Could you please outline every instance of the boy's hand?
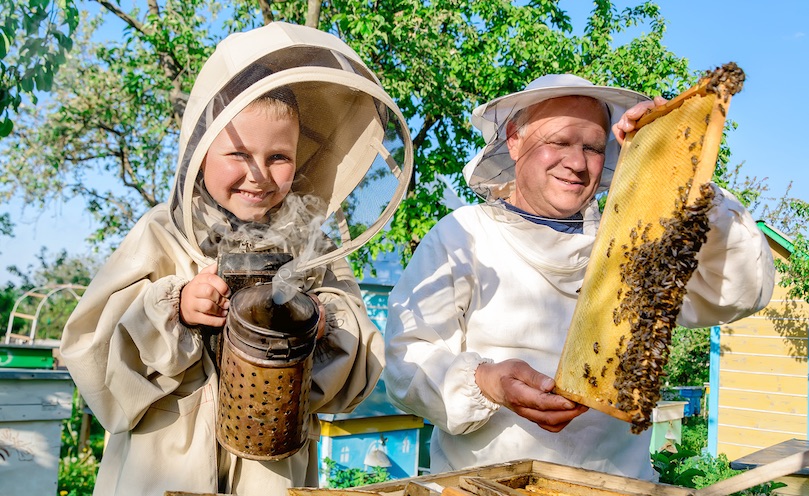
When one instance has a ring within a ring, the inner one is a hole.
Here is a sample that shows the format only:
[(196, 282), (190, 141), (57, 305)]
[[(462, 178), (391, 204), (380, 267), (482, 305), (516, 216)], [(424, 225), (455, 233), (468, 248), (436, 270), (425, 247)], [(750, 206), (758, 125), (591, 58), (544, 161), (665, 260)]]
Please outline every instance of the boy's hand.
[(188, 283), (182, 289), (180, 297), (180, 319), (186, 326), (204, 325), (216, 327), (224, 326), (229, 305), (230, 289), (223, 279), (217, 275), (217, 264), (215, 263), (204, 269)]

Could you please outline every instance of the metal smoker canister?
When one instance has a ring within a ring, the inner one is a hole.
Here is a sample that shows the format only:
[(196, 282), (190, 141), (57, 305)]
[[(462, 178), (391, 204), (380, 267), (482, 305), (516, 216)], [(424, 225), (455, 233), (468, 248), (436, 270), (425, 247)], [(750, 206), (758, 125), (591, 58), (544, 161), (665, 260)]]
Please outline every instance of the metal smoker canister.
[(299, 292), (288, 302), (280, 305), (273, 303), (272, 283), (240, 289), (234, 293), (223, 334), (222, 356), (219, 386), (219, 415), (216, 432), (218, 441), (230, 452), (240, 457), (257, 460), (279, 460), (295, 454), (306, 441), (309, 428), (309, 397), (313, 357), (317, 332), (318, 310), (312, 298)]

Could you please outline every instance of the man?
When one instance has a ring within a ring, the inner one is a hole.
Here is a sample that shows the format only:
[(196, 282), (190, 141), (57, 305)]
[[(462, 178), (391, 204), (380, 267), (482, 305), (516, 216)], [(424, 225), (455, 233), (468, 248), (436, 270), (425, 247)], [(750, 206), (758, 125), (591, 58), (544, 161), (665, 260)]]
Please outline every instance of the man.
[[(386, 343), (386, 368), (383, 374), (389, 396), (399, 408), (425, 418), (435, 425), (431, 447), (431, 471), (435, 473), (526, 458), (537, 459), (648, 480), (655, 477), (649, 458), (650, 430), (638, 435), (630, 433), (630, 424), (552, 394), (555, 374), (600, 219), (595, 194), (609, 185), (619, 149), (613, 138), (622, 139), (645, 110), (655, 105), (642, 95), (618, 88), (600, 87), (573, 75), (551, 75), (538, 78), (522, 91), (489, 102), (474, 111), (473, 122), (483, 133), (488, 145), (464, 168), (465, 179), (486, 203), (463, 207), (441, 220), (423, 240), (390, 296)], [(715, 186), (716, 198), (708, 216), (712, 228), (699, 255), (699, 267), (689, 282), (678, 325), (700, 327), (735, 320), (763, 308), (772, 296), (774, 269), (768, 245), (750, 215), (730, 194)]]

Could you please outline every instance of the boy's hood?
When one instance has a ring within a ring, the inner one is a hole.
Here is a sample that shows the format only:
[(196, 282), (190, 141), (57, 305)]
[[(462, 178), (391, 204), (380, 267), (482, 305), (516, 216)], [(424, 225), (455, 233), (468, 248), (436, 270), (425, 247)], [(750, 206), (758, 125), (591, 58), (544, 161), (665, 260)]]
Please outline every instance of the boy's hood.
[(320, 265), (357, 249), (384, 226), (403, 197), (412, 171), (412, 146), (404, 117), (378, 81), (353, 50), (335, 36), (312, 28), (280, 22), (276, 22), (248, 32), (233, 34), (221, 41), (198, 75), (187, 104), (181, 128), (177, 169), (169, 203), (174, 224), (189, 243), (192, 254), (205, 258), (216, 258), (223, 237), (238, 229), (240, 222), (215, 203), (202, 184), (200, 170), (205, 155), (212, 141), (228, 122), (256, 98), (275, 88), (285, 86), (294, 92), (300, 115), (301, 133), (298, 148), (298, 164), (291, 196), (312, 195), (322, 200), (315, 209), (327, 218), (322, 227), (337, 245), (337, 250), (312, 258), (307, 266)]

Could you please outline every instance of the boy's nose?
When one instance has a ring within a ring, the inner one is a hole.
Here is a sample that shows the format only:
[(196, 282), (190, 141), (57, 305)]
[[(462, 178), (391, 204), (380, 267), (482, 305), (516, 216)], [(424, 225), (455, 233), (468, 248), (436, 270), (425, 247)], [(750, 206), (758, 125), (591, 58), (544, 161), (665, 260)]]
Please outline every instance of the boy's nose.
[(253, 182), (257, 184), (261, 184), (269, 181), (270, 179), (269, 170), (266, 170), (258, 165), (255, 161), (252, 160), (248, 162), (248, 168), (249, 170), (247, 175), (249, 179)]

